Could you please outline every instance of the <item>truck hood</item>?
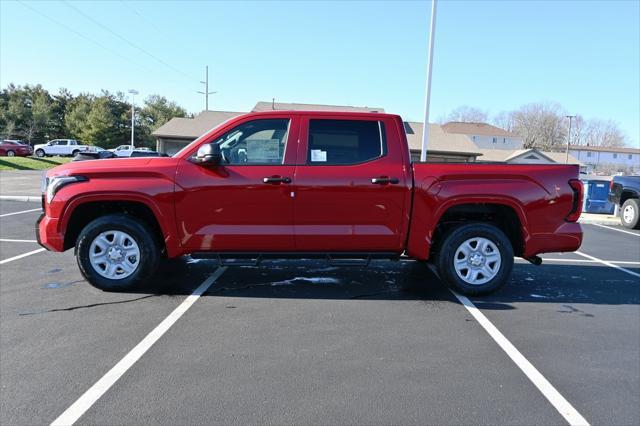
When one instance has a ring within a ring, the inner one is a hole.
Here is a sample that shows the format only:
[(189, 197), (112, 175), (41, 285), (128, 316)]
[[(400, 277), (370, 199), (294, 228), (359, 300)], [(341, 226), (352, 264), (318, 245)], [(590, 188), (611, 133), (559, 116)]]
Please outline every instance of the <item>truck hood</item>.
[(46, 177), (56, 176), (79, 175), (84, 175), (88, 177), (98, 175), (108, 174), (116, 176), (144, 171), (146, 166), (152, 161), (160, 159), (165, 160), (169, 159), (174, 160), (169, 157), (160, 158), (156, 157), (139, 157), (137, 158), (115, 158), (70, 162), (51, 169), (46, 173)]

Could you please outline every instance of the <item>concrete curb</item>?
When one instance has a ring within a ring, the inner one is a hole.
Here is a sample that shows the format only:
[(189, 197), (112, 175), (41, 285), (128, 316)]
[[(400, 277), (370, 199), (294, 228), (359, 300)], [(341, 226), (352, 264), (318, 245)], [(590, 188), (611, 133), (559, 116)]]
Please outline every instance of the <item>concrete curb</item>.
[(583, 219), (581, 218), (578, 222), (582, 224), (590, 224), (607, 225), (620, 226), (621, 222), (619, 218), (615, 218), (606, 217), (602, 218), (587, 218)]
[(30, 202), (38, 202), (38, 204), (41, 200), (41, 196), (0, 196), (0, 201), (9, 201)]

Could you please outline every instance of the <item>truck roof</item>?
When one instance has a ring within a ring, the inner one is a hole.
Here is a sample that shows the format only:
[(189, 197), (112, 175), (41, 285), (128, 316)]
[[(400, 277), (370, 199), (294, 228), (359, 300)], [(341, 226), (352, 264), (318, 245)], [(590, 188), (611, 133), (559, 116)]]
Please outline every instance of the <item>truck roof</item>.
[(270, 110), (272, 111), (249, 112), (238, 117), (279, 115), (305, 115), (322, 116), (337, 117), (341, 116), (348, 117), (364, 117), (376, 119), (384, 118), (400, 118), (400, 116), (396, 114), (383, 113), (377, 112), (360, 112), (338, 111), (300, 110)]

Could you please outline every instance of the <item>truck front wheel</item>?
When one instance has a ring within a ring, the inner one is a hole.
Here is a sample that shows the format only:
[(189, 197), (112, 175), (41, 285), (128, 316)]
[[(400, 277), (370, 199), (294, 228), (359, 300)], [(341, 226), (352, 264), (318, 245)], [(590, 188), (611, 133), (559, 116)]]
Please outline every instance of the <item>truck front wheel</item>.
[(494, 225), (483, 223), (471, 223), (451, 229), (445, 236), (437, 256), (436, 265), (440, 278), (452, 288), (464, 294), (471, 295), (487, 294), (496, 290), (505, 284), (510, 276), (513, 265), (513, 247), (504, 232)]
[(37, 157), (41, 158), (45, 157), (45, 151), (41, 149), (38, 149), (35, 154), (36, 154)]
[(157, 269), (161, 252), (150, 228), (142, 221), (127, 214), (110, 214), (98, 218), (89, 223), (81, 232), (76, 242), (76, 257), (82, 275), (90, 284), (99, 289), (109, 291), (133, 289), (152, 276)]

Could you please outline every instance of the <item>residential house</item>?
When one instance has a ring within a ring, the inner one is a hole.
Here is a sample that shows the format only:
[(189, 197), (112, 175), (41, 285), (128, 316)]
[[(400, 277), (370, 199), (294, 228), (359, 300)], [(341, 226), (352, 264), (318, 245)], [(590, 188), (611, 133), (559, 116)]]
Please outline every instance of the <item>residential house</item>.
[(623, 172), (629, 174), (640, 174), (640, 149), (627, 147), (598, 147), (592, 146), (572, 145), (569, 150), (570, 154), (585, 164), (588, 173), (597, 174), (615, 174), (619, 172)]
[(449, 122), (441, 126), (446, 133), (466, 135), (478, 148), (485, 150), (490, 149), (515, 150), (523, 148), (523, 141), (521, 137), (513, 133), (492, 125), (485, 123), (461, 122)]

